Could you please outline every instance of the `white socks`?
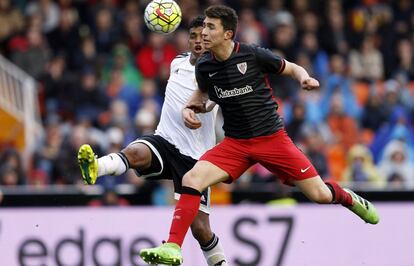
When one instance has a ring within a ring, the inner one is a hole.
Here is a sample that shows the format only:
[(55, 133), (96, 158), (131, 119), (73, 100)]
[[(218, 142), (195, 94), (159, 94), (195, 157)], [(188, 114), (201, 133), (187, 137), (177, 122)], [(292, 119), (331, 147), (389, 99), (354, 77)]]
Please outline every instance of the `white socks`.
[(98, 176), (110, 175), (114, 175), (116, 176), (120, 175), (124, 173), (128, 170), (129, 167), (128, 162), (126, 159), (122, 154), (118, 153), (111, 153), (107, 155), (100, 158), (98, 158)]
[(225, 256), (224, 251), (219, 241), (219, 238), (215, 235), (214, 234), (212, 241), (206, 246), (202, 246), (201, 248), (203, 251), (204, 256), (209, 266), (227, 266), (227, 260)]

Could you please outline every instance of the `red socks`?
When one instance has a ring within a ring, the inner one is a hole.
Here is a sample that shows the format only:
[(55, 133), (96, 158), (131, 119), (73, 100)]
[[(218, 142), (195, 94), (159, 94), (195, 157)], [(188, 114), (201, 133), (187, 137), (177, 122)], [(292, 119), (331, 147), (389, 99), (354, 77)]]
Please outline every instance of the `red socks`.
[(329, 181), (325, 181), (325, 183), (331, 191), (333, 196), (333, 203), (338, 203), (343, 205), (344, 206), (349, 207), (347, 206), (352, 206), (352, 196), (348, 193), (334, 181), (332, 180), (327, 180)]
[[(190, 226), (197, 215), (200, 203), (201, 193), (194, 189), (192, 189), (191, 194), (181, 194), (180, 198), (176, 206), (170, 230), (170, 234), (169, 238), (167, 242), (177, 243), (181, 247), (185, 237), (185, 236)], [(185, 189), (190, 189), (189, 187)], [(198, 194), (199, 195), (193, 195)]]

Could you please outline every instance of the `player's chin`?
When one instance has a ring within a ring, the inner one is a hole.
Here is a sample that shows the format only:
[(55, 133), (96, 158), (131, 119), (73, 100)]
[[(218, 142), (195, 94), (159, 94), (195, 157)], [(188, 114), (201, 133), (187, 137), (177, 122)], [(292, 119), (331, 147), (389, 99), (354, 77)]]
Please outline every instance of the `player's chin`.
[(205, 51), (204, 49), (194, 49), (193, 51), (194, 55), (198, 57), (202, 55)]
[(204, 50), (202, 45), (195, 45), (194, 47), (194, 51), (197, 53), (201, 54), (205, 51)]

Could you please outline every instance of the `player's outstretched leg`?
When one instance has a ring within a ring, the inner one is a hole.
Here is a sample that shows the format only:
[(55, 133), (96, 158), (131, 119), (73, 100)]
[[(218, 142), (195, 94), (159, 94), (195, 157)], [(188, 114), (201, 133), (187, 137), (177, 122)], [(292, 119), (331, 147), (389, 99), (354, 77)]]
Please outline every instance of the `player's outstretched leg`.
[(353, 212), (366, 222), (372, 224), (377, 224), (379, 221), (379, 216), (373, 204), (348, 189), (343, 189), (339, 184), (332, 180), (323, 181), (319, 176), (294, 182), (308, 198), (313, 201), (322, 204), (340, 204), (347, 208)]
[(349, 189), (343, 189), (352, 196), (352, 205), (346, 207), (360, 217), (363, 220), (368, 223), (373, 224), (377, 224), (379, 221), (379, 215), (373, 204), (371, 203), (367, 200), (358, 195)]
[(174, 243), (165, 243), (160, 246), (154, 248), (142, 249), (140, 252), (140, 257), (146, 262), (150, 264), (163, 264), (175, 266), (181, 265), (183, 263), (183, 259), (180, 246)]
[(372, 203), (363, 198), (355, 193), (349, 189), (345, 189), (340, 186), (335, 181), (331, 180), (327, 180), (325, 183), (331, 191), (333, 198), (332, 202), (341, 204), (353, 212), (366, 222), (372, 224), (377, 224), (379, 221), (379, 217), (378, 213)]
[(78, 152), (78, 163), (80, 167), (84, 183), (90, 185), (95, 184), (96, 181), (98, 176), (98, 164), (96, 156), (93, 151), (90, 145), (86, 144), (85, 144), (80, 147), (80, 148)]

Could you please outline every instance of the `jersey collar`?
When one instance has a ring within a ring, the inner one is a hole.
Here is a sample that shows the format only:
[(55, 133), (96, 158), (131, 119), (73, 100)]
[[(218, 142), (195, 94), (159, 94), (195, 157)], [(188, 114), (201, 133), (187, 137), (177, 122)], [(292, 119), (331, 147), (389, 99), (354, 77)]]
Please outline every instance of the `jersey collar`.
[[(226, 60), (225, 61), (226, 61), (232, 57), (234, 55), (232, 54), (237, 54), (239, 52), (240, 46), (240, 42), (235, 41), (235, 42), (232, 53), (228, 59)], [(212, 52), (210, 52), (211, 58), (216, 61), (219, 62), (223, 62), (223, 61), (219, 61), (217, 60)]]

